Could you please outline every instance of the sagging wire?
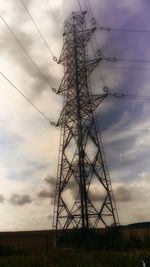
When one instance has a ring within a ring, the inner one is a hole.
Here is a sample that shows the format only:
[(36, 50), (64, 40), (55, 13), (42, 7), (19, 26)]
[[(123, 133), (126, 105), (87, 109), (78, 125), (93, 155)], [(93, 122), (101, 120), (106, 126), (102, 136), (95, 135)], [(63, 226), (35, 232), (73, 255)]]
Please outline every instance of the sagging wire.
[(31, 102), (31, 100), (26, 97), (22, 92), (22, 91), (17, 88), (2, 72), (0, 72), (0, 74), (13, 88), (21, 95), (36, 109), (52, 126), (55, 126), (55, 123), (50, 120), (44, 113)]

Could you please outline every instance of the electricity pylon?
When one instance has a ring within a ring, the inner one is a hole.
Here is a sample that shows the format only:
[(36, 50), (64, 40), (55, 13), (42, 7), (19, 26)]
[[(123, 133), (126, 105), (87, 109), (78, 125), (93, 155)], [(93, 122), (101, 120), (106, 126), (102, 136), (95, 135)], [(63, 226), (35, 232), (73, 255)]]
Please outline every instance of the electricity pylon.
[(96, 95), (91, 95), (89, 85), (89, 75), (102, 59), (102, 57), (92, 60), (88, 60), (87, 44), (96, 28), (86, 30), (85, 17), (86, 12), (73, 12), (64, 23), (64, 43), (61, 55), (58, 63), (64, 64), (65, 73), (57, 93), (64, 95), (64, 106), (56, 126), (61, 128), (61, 132), (56, 189), (53, 223), (53, 229), (58, 230), (64, 230), (70, 228), (91, 228), (106, 227), (119, 224), (118, 217), (112, 190), (108, 169), (106, 165), (103, 148), (96, 125), (94, 114), (95, 110), (103, 100), (107, 97), (108, 93)]

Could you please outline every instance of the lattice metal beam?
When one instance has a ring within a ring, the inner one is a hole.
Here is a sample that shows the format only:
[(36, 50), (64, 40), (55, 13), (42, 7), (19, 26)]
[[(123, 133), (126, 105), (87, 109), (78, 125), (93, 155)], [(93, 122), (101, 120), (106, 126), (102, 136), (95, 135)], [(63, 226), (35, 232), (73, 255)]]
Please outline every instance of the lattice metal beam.
[(107, 96), (107, 93), (98, 95), (91, 95), (89, 92), (89, 85), (88, 80), (90, 74), (103, 58), (88, 60), (87, 44), (90, 39), (95, 28), (87, 30), (85, 24), (85, 12), (83, 13), (72, 13), (70, 17), (64, 22), (64, 44), (59, 62), (64, 65), (64, 77), (59, 88), (57, 93), (63, 94), (65, 99), (63, 110), (56, 126), (61, 127), (61, 137), (56, 188), (56, 193), (53, 223), (53, 229), (59, 230), (64, 230), (68, 228), (86, 228), (107, 227), (111, 225), (118, 225), (119, 223), (108, 170), (105, 159), (102, 143), (99, 138), (94, 116), (94, 111)]

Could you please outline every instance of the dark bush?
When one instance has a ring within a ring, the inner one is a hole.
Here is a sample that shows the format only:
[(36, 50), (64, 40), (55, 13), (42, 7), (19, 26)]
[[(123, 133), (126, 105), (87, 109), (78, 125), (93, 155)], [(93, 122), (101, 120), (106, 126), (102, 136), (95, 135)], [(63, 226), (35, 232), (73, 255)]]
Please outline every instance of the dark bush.
[(119, 229), (114, 227), (107, 230), (103, 233), (101, 233), (95, 230), (91, 229), (78, 229), (70, 230), (63, 234), (60, 238), (58, 243), (58, 247), (63, 247), (76, 249), (91, 250), (100, 250), (98, 249), (105, 250), (120, 250), (123, 246), (123, 241), (122, 236)]
[(0, 245), (0, 256), (6, 256), (21, 255), (26, 255), (27, 253), (24, 249), (15, 247), (8, 245)]
[(123, 246), (124, 250), (127, 250), (140, 249), (144, 248), (144, 244), (141, 239), (136, 236), (137, 235), (131, 234), (130, 239), (126, 241), (125, 240)]

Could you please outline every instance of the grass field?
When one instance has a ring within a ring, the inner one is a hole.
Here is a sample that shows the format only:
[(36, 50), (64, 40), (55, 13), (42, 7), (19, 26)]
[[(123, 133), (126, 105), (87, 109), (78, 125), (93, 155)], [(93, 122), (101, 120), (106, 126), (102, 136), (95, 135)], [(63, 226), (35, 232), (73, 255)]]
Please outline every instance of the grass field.
[(84, 252), (65, 250), (53, 249), (48, 255), (32, 256), (6, 256), (0, 257), (0, 267), (52, 267), (56, 266), (65, 267), (118, 267), (143, 267), (142, 260), (145, 262), (149, 261), (150, 257), (150, 250), (121, 252), (108, 252), (104, 251), (88, 252)]
[(31, 251), (30, 249), (26, 250), (15, 248), (15, 246), (4, 246), (1, 242), (0, 247), (0, 267), (53, 267), (57, 266), (64, 267), (143, 267), (144, 262), (146, 267), (150, 266), (150, 238), (146, 236), (140, 239), (136, 236), (132, 234), (128, 240), (125, 240), (121, 233), (118, 229), (113, 228), (102, 234), (92, 230), (75, 230), (69, 231), (64, 235), (59, 240), (57, 248), (50, 248), (47, 254), (38, 253), (33, 250)]

